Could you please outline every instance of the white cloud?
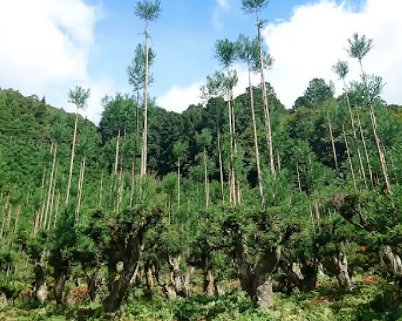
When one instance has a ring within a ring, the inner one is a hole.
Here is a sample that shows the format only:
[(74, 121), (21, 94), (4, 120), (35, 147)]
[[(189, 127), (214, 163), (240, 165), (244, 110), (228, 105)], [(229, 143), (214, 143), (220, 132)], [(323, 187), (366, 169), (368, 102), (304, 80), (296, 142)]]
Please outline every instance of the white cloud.
[(198, 81), (193, 83), (188, 87), (184, 88), (180, 88), (176, 86), (172, 86), (172, 88), (165, 94), (157, 97), (157, 104), (162, 107), (170, 111), (181, 112), (188, 108), (190, 104), (196, 104), (201, 103), (200, 92), (200, 88), (202, 85), (202, 81)]
[(219, 13), (218, 8), (215, 8), (213, 12), (211, 23), (213, 27), (219, 31), (221, 31), (223, 28), (223, 24), (220, 18), (220, 17)]
[(82, 0), (13, 0), (11, 1), (0, 1), (0, 86), (4, 88), (13, 88), (19, 90), (26, 95), (36, 94), (39, 96), (46, 95), (48, 103), (61, 107), (65, 105), (67, 110), (75, 110), (72, 106), (66, 105), (68, 88), (75, 86), (75, 84), (92, 87), (93, 93), (87, 113), (91, 120), (96, 121), (100, 118), (95, 116), (99, 108), (99, 101), (94, 100), (100, 95), (96, 93), (101, 89), (105, 89), (107, 94), (113, 87), (112, 80), (98, 79), (92, 79), (88, 73), (88, 60), (90, 51), (94, 43), (93, 35), (96, 22), (100, 19), (100, 8), (88, 5)]
[[(200, 89), (204, 82), (205, 81), (196, 81), (189, 86), (184, 88), (181, 88), (177, 86), (173, 86), (170, 90), (163, 95), (157, 98), (157, 104), (162, 107), (170, 111), (181, 112), (185, 110), (192, 104), (204, 103), (200, 96)], [(242, 94), (249, 85), (248, 80), (248, 73), (247, 69), (243, 66), (237, 64), (232, 67), (236, 70), (239, 80), (238, 84), (234, 90), (234, 95), (236, 96)], [(256, 74), (252, 74), (251, 78), (252, 82), (252, 85), (258, 85), (259, 83), (260, 76)]]
[[(273, 70), (266, 73), (266, 79), (272, 83), (280, 100), (290, 109), (297, 97), (303, 94), (310, 80), (315, 77), (321, 77), (327, 80), (334, 80), (339, 94), (341, 86), (331, 68), (338, 58), (349, 60), (351, 69), (349, 80), (359, 78), (359, 68), (357, 62), (350, 59), (345, 51), (347, 40), (353, 33), (358, 32), (374, 39), (374, 47), (367, 57), (364, 62), (366, 72), (374, 73), (383, 77), (387, 84), (384, 89), (383, 98), (390, 103), (402, 104), (402, 92), (399, 87), (402, 82), (402, 36), (402, 21), (399, 14), (402, 10), (402, 0), (367, 0), (359, 10), (353, 10), (344, 3), (340, 4), (330, 1), (323, 1), (313, 4), (308, 4), (294, 8), (293, 13), (288, 21), (281, 19), (268, 25), (263, 33), (266, 42), (275, 60)], [(178, 111), (185, 109), (185, 104), (199, 101), (193, 84), (185, 88), (174, 88), (163, 96), (169, 98), (169, 104), (165, 108)], [(247, 85), (247, 74), (244, 69), (237, 68), (239, 73), (239, 83), (236, 93), (242, 93)], [(254, 81), (258, 82), (258, 77), (254, 77)]]
[(229, 8), (229, 4), (228, 0), (217, 0), (218, 5), (223, 9), (227, 9)]
[(216, 0), (216, 5), (213, 11), (212, 16), (211, 23), (213, 27), (219, 31), (221, 31), (223, 28), (223, 24), (220, 17), (220, 14), (222, 10), (226, 11), (230, 8), (228, 0)]

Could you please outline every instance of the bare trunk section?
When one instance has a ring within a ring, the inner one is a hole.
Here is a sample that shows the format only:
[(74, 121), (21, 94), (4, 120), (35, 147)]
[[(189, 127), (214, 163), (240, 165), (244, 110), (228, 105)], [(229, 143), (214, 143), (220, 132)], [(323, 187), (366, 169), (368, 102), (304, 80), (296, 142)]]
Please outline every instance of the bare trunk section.
[(119, 187), (118, 191), (117, 208), (118, 212), (121, 208), (122, 200), (123, 196), (124, 182), (122, 178), (123, 178), (123, 170), (122, 165), (121, 163), (119, 178)]
[(205, 188), (205, 197), (206, 207), (208, 210), (209, 204), (209, 184), (208, 175), (207, 160), (207, 156), (206, 149), (205, 147), (203, 152), (204, 154), (204, 170)]
[(82, 193), (84, 177), (86, 161), (86, 157), (84, 156), (82, 159), (81, 165), (80, 176), (78, 187), (77, 199), (76, 204), (76, 210), (75, 215), (77, 220), (79, 218), (80, 206), (82, 197)]
[(332, 125), (331, 121), (328, 115), (328, 123), (330, 135), (331, 142), (333, 154), (336, 171), (336, 176), (339, 176), (339, 171), (338, 160), (335, 145), (333, 136)]
[(180, 183), (181, 179), (180, 170), (180, 158), (179, 156), (177, 163), (177, 177), (178, 175), (177, 182), (177, 200), (178, 208), (180, 208)]
[(142, 145), (141, 168), (140, 176), (141, 184), (141, 194), (142, 196), (143, 179), (146, 174), (147, 170), (147, 147), (148, 125), (148, 116), (147, 112), (148, 112), (147, 104), (148, 74), (149, 63), (148, 40), (149, 37), (148, 32), (148, 22), (146, 22), (145, 31), (145, 72), (143, 94), (143, 122)]
[(60, 191), (58, 190), (57, 192), (55, 208), (55, 213), (53, 227), (54, 229), (57, 223), (58, 214), (59, 210), (60, 198)]
[(217, 135), (218, 153), (219, 171), (220, 175), (220, 179), (221, 195), (222, 201), (224, 204), (225, 199), (224, 192), (224, 182), (223, 169), (222, 154), (220, 138), (220, 132), (218, 123), (218, 119), (216, 124), (217, 130)]
[(372, 125), (373, 133), (378, 154), (381, 170), (383, 177), (387, 193), (391, 196), (392, 192), (391, 186), (389, 182), (389, 178), (387, 172), (386, 163), (385, 159), (384, 154), (381, 148), (381, 143), (378, 135), (377, 132), (376, 120), (375, 115), (374, 108), (369, 96), (367, 82), (365, 74), (363, 68), (362, 62), (363, 61), (359, 60), (362, 76), (366, 91), (366, 94), (367, 102), (370, 108), (370, 117)]
[(367, 147), (366, 142), (361, 124), (359, 113), (357, 112), (358, 123), (360, 135), (362, 142), (365, 156), (367, 164), (370, 180), (372, 186), (374, 189), (375, 183), (374, 185), (374, 180), (372, 170), (369, 156)]
[(296, 168), (297, 172), (298, 188), (300, 193), (302, 193), (301, 181), (300, 176), (299, 166), (297, 163)]
[(357, 191), (357, 187), (354, 172), (353, 166), (351, 158), (349, 149), (348, 144), (344, 127), (344, 125), (342, 125), (342, 128), (344, 140), (345, 143), (347, 156), (351, 173), (352, 178), (355, 191), (356, 189)]
[(19, 220), (20, 214), (21, 205), (18, 205), (15, 217), (14, 229), (13, 234), (16, 234), (18, 229)]
[(230, 98), (231, 100), (231, 95), (229, 91), (228, 98), (228, 107), (229, 123), (230, 145), (230, 176), (229, 180), (230, 198), (231, 205), (235, 205), (237, 204), (236, 197), (235, 179), (234, 158), (234, 146), (233, 131), (232, 116), (231, 107), (232, 109)]
[(257, 174), (259, 191), (260, 203), (260, 209), (262, 212), (265, 208), (265, 204), (263, 188), (263, 182), (261, 169), (260, 164), (259, 150), (256, 123), (254, 105), (254, 101), (252, 85), (251, 80), (251, 72), (250, 67), (249, 65), (248, 72), (249, 86), (250, 98), (251, 116), (252, 120), (253, 132), (254, 145), (255, 149), (256, 158)]
[[(238, 152), (237, 146), (236, 129), (236, 123), (234, 109), (233, 103), (232, 103), (231, 107), (232, 119), (232, 124), (233, 140), (234, 146), (235, 164), (234, 170), (236, 174), (236, 180), (234, 181), (236, 185), (234, 186), (234, 190), (237, 195), (236, 196), (237, 200), (237, 204), (241, 204), (241, 186), (239, 181), (239, 177), (238, 168), (236, 165), (236, 163)], [(231, 89), (230, 94), (231, 98), (229, 99), (233, 102), (232, 91)]]
[(116, 138), (116, 144), (115, 155), (114, 170), (114, 174), (117, 175), (117, 171), (119, 158), (119, 148), (121, 132), (121, 130), (119, 127), (118, 132)]
[(343, 78), (344, 90), (348, 107), (350, 117), (351, 121), (351, 125), (352, 129), (354, 142), (359, 161), (360, 171), (360, 175), (363, 180), (365, 187), (366, 191), (368, 188), (366, 174), (364, 166), (361, 155), (357, 137), (355, 124), (349, 97), (347, 90), (347, 88), (345, 78)]
[(48, 223), (47, 230), (50, 230), (51, 225), (53, 217), (54, 208), (54, 204), (56, 185), (57, 175), (58, 169), (58, 165), (56, 165), (55, 173), (53, 181), (52, 193), (50, 205), (49, 218)]
[(139, 129), (139, 124), (138, 117), (139, 115), (138, 108), (140, 100), (139, 95), (139, 91), (137, 90), (136, 108), (135, 113), (136, 116), (135, 123), (134, 146), (133, 158), (132, 167), (131, 188), (130, 195), (130, 207), (133, 207), (135, 196), (135, 166), (137, 154), (137, 140)]
[(102, 169), (101, 177), (100, 186), (99, 201), (98, 205), (101, 209), (102, 205), (102, 201), (103, 187), (103, 181), (104, 173)]
[(57, 150), (58, 146), (56, 142), (54, 145), (53, 158), (51, 173), (51, 174), (48, 187), (48, 193), (47, 197), (45, 214), (43, 227), (46, 228), (46, 224), (48, 217), (49, 209), (51, 198), (52, 191), (54, 183), (53, 182), (55, 169), (57, 154)]
[(273, 154), (272, 138), (270, 118), (270, 115), (266, 90), (264, 72), (263, 49), (262, 51), (261, 28), (262, 26), (257, 13), (256, 22), (257, 20), (257, 32), (259, 43), (260, 66), (261, 80), (261, 88), (263, 97), (264, 119), (266, 129), (267, 151), (267, 156), (269, 161), (270, 171), (274, 179), (276, 178), (276, 174), (275, 170)]
[(78, 119), (78, 110), (77, 108), (76, 112), (74, 129), (73, 140), (72, 146), (70, 163), (69, 172), (68, 182), (67, 187), (67, 191), (65, 203), (65, 207), (67, 208), (68, 204), (70, 191), (73, 168), (75, 152), (75, 147), (77, 131)]

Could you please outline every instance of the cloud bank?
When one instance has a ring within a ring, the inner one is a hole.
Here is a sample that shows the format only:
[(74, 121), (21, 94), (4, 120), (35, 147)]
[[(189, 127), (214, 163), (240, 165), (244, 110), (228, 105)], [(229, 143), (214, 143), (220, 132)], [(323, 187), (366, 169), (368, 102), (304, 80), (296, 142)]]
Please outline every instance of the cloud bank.
[[(366, 72), (382, 76), (387, 83), (384, 89), (383, 97), (387, 102), (402, 104), (402, 92), (398, 87), (402, 80), (402, 19), (398, 16), (402, 9), (402, 0), (368, 0), (359, 8), (353, 8), (344, 3), (338, 4), (332, 1), (323, 0), (317, 3), (303, 5), (294, 8), (290, 18), (287, 22), (282, 19), (267, 25), (263, 33), (266, 44), (275, 59), (274, 68), (265, 75), (274, 87), (280, 100), (284, 103), (287, 108), (291, 108), (298, 96), (302, 95), (310, 80), (315, 77), (321, 77), (328, 81), (333, 80), (337, 86), (338, 94), (341, 90), (341, 85), (331, 68), (338, 58), (350, 60), (350, 69), (349, 80), (357, 79), (359, 75), (359, 69), (356, 61), (351, 60), (346, 52), (347, 40), (353, 33), (358, 32), (374, 39), (374, 48), (364, 61)], [(196, 84), (202, 84), (203, 80), (199, 80), (187, 87), (183, 88), (172, 87), (170, 91), (160, 97), (158, 101), (162, 107), (179, 112), (185, 110), (189, 104), (201, 102), (195, 89)], [(243, 67), (236, 66), (239, 76), (239, 82), (236, 92), (241, 94), (247, 86), (247, 73)], [(254, 77), (253, 83), (258, 83), (258, 77)]]
[(114, 93), (114, 84), (112, 80), (107, 78), (91, 78), (88, 72), (88, 62), (90, 51), (94, 45), (94, 30), (96, 22), (101, 18), (101, 11), (99, 7), (91, 6), (80, 0), (13, 0), (0, 2), (0, 87), (17, 89), (24, 95), (36, 94), (40, 96), (45, 95), (48, 102), (58, 107), (62, 107), (71, 112), (75, 108), (67, 103), (67, 96), (68, 88), (78, 85), (91, 88), (92, 93), (86, 116), (95, 122), (99, 120), (99, 111), (100, 99), (105, 93)]

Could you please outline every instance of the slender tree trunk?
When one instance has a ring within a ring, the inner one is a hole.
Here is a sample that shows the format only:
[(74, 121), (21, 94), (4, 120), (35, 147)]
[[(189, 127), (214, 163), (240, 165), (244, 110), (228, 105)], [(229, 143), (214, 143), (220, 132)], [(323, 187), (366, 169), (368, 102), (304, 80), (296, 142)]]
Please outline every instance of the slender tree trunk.
[(115, 154), (114, 171), (114, 175), (117, 175), (117, 171), (119, 158), (119, 147), (121, 131), (119, 127), (116, 139), (116, 147)]
[(137, 154), (137, 140), (139, 129), (139, 124), (138, 117), (139, 115), (138, 108), (140, 100), (139, 97), (139, 91), (137, 90), (136, 108), (135, 113), (136, 116), (135, 123), (134, 146), (133, 160), (132, 167), (131, 187), (130, 196), (130, 207), (133, 207), (135, 195), (135, 166)]
[(272, 135), (271, 130), (270, 115), (267, 96), (266, 91), (265, 79), (264, 74), (264, 65), (261, 35), (260, 27), (261, 29), (261, 24), (257, 13), (257, 31), (259, 43), (260, 66), (261, 80), (261, 87), (263, 98), (264, 118), (266, 129), (267, 151), (267, 157), (268, 157), (271, 174), (275, 180), (276, 176), (273, 156)]
[(74, 159), (75, 153), (75, 147), (77, 131), (78, 119), (78, 109), (77, 107), (75, 118), (74, 132), (73, 137), (73, 141), (72, 146), (70, 163), (69, 172), (68, 182), (67, 187), (67, 191), (65, 203), (65, 207), (67, 208), (68, 204), (70, 191), (72, 174), (73, 170)]
[(82, 169), (83, 167), (82, 158), (80, 164), (80, 169), (78, 182), (77, 191), (75, 207), (75, 219), (78, 220), (78, 206), (80, 190), (82, 175)]
[(330, 119), (328, 115), (328, 123), (330, 135), (331, 142), (333, 154), (336, 171), (336, 176), (340, 175), (339, 174), (339, 169), (337, 155), (334, 141), (332, 128), (332, 124)]
[(76, 219), (80, 218), (79, 217), (80, 207), (82, 196), (82, 192), (83, 184), (85, 169), (86, 161), (86, 157), (84, 156), (82, 160), (81, 171), (80, 178), (79, 182), (77, 199), (76, 210)]
[(265, 204), (263, 188), (263, 182), (261, 169), (260, 164), (259, 150), (256, 123), (255, 115), (254, 104), (253, 90), (251, 80), (251, 72), (250, 67), (249, 65), (248, 70), (249, 90), (250, 94), (250, 98), (251, 114), (253, 130), (253, 135), (255, 151), (256, 158), (257, 174), (258, 183), (259, 191), (260, 205), (260, 209), (262, 212), (265, 208)]
[(297, 163), (296, 170), (297, 168), (297, 172), (298, 188), (300, 193), (302, 193), (301, 181), (300, 178), (299, 166)]
[(60, 200), (60, 191), (58, 190), (57, 192), (55, 208), (55, 213), (53, 227), (54, 229), (56, 226), (58, 216)]
[(6, 214), (9, 204), (10, 194), (11, 194), (9, 189), (7, 194), (6, 201), (4, 208), (2, 212), (2, 224), (0, 232), (0, 237), (4, 236), (3, 235), (6, 219)]
[(15, 216), (14, 232), (12, 233), (16, 234), (17, 232), (19, 221), (20, 213), (21, 205), (18, 205), (17, 210)]
[(220, 174), (220, 178), (221, 194), (222, 201), (224, 204), (225, 199), (224, 194), (224, 181), (223, 170), (222, 153), (220, 141), (220, 133), (218, 125), (218, 122), (217, 124), (217, 134), (218, 152), (219, 170)]
[(357, 187), (354, 173), (353, 166), (351, 158), (350, 153), (346, 136), (344, 125), (342, 125), (342, 128), (345, 145), (350, 169), (351, 171), (352, 180), (353, 180), (354, 189), (357, 190)]
[(234, 149), (233, 130), (232, 117), (232, 113), (231, 108), (232, 110), (231, 101), (231, 95), (229, 90), (228, 99), (228, 107), (229, 123), (230, 145), (230, 173), (229, 186), (231, 198), (231, 205), (235, 205), (237, 204), (236, 199), (235, 176), (234, 161)]
[(281, 159), (278, 151), (277, 153), (277, 159), (278, 169), (280, 172), (281, 168)]
[[(232, 127), (234, 148), (235, 160), (234, 166), (234, 170), (236, 174), (236, 180), (234, 181), (236, 185), (234, 186), (234, 190), (237, 194), (237, 204), (241, 204), (241, 186), (239, 180), (239, 176), (237, 163), (238, 155), (237, 145), (236, 130), (236, 123), (234, 109), (233, 103), (232, 103), (231, 107), (232, 119)], [(233, 102), (232, 91), (231, 89), (231, 99), (229, 99)]]
[(41, 207), (40, 214), (39, 227), (42, 227), (44, 215), (44, 212), (45, 206), (42, 202)]
[(365, 187), (366, 191), (368, 188), (365, 169), (364, 166), (362, 159), (360, 150), (357, 137), (354, 119), (350, 102), (349, 96), (347, 91), (347, 87), (345, 79), (343, 77), (344, 91), (346, 98), (347, 103), (350, 116), (353, 135), (354, 142), (359, 161), (360, 171), (361, 179), (362, 177)]
[(377, 133), (376, 125), (376, 121), (374, 109), (373, 105), (370, 99), (368, 91), (368, 87), (366, 78), (361, 60), (359, 60), (361, 70), (364, 84), (365, 85), (367, 102), (370, 108), (370, 117), (372, 125), (373, 133), (378, 154), (381, 170), (384, 180), (387, 193), (391, 195), (392, 191), (391, 186), (389, 182), (389, 178), (387, 172), (386, 163), (383, 151), (382, 151), (379, 137)]
[(146, 22), (145, 31), (145, 71), (143, 97), (144, 102), (143, 113), (143, 122), (142, 145), (141, 169), (140, 180), (141, 178), (141, 194), (142, 192), (143, 179), (146, 174), (147, 170), (147, 139), (148, 131), (147, 133), (148, 127), (147, 103), (148, 73), (149, 55), (148, 48), (148, 22)]
[(104, 174), (103, 169), (101, 175), (100, 187), (99, 202), (99, 206), (101, 209), (102, 205), (102, 201), (103, 185), (103, 180)]
[(359, 130), (363, 146), (363, 148), (367, 164), (370, 180), (372, 186), (374, 189), (375, 183), (374, 185), (374, 180), (372, 170), (369, 156), (367, 147), (366, 142), (361, 124), (359, 113), (357, 111), (356, 115), (357, 114)]
[(180, 171), (180, 157), (178, 157), (177, 174), (178, 175), (177, 182), (177, 200), (178, 206), (180, 209), (180, 182), (181, 178)]
[(118, 199), (117, 210), (119, 211), (121, 208), (122, 201), (123, 195), (124, 183), (122, 178), (123, 176), (123, 170), (122, 165), (121, 163), (119, 178), (119, 184), (118, 195)]
[(58, 169), (58, 165), (56, 165), (55, 173), (53, 181), (52, 194), (50, 206), (49, 217), (48, 223), (47, 230), (50, 230), (51, 223), (52, 219), (53, 211), (54, 202), (56, 182)]
[(52, 191), (53, 187), (53, 181), (55, 169), (56, 160), (57, 156), (57, 146), (58, 148), (57, 142), (54, 146), (53, 156), (53, 160), (52, 165), (51, 174), (49, 182), (47, 199), (46, 203), (46, 207), (44, 221), (43, 227), (46, 228), (46, 224), (48, 217), (49, 209), (51, 198)]
[(205, 188), (205, 194), (206, 208), (210, 207), (209, 206), (209, 187), (208, 174), (207, 161), (207, 157), (206, 148), (204, 148), (204, 170)]

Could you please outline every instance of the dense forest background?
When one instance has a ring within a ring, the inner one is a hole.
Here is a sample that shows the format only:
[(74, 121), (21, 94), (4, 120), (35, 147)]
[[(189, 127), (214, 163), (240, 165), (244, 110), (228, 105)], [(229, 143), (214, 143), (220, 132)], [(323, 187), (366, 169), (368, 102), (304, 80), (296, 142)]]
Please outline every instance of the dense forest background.
[[(145, 42), (137, 46), (135, 56), (126, 73), (134, 91), (102, 98), (102, 116), (98, 127), (82, 116), (91, 90), (77, 86), (66, 93), (66, 100), (76, 105), (77, 113), (69, 113), (47, 104), (45, 97), (25, 97), (14, 89), (0, 89), (0, 203), (1, 215), (0, 286), (1, 300), (0, 315), (7, 320), (86, 319), (109, 318), (179, 320), (398, 320), (402, 317), (401, 209), (402, 149), (402, 106), (390, 104), (380, 97), (386, 82), (380, 76), (366, 74), (364, 62), (373, 45), (373, 40), (356, 33), (345, 41), (351, 61), (334, 61), (334, 76), (344, 80), (342, 94), (336, 97), (334, 83), (318, 78), (312, 79), (291, 109), (284, 108), (268, 78), (275, 61), (261, 45), (259, 15), (267, 1), (242, 0), (245, 13), (257, 13), (257, 37), (253, 39), (241, 35), (236, 40), (218, 39), (213, 50), (223, 69), (209, 76), (200, 91), (205, 103), (191, 106), (181, 114), (167, 111), (157, 104), (148, 91), (155, 79), (150, 71), (156, 55), (148, 45), (148, 23), (156, 20), (160, 12), (160, 2), (141, 1), (136, 6), (136, 15), (145, 21)], [(261, 74), (261, 84), (244, 89), (243, 94), (233, 98), (233, 89), (238, 81), (233, 62), (244, 62), (251, 73)], [(358, 79), (348, 79), (349, 62), (359, 64), (362, 72)]]

